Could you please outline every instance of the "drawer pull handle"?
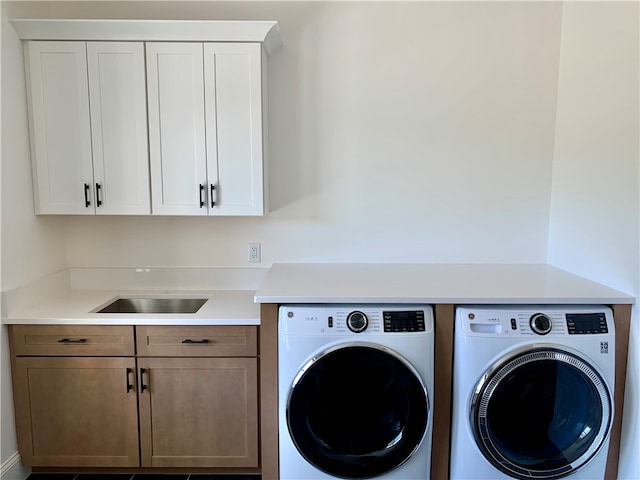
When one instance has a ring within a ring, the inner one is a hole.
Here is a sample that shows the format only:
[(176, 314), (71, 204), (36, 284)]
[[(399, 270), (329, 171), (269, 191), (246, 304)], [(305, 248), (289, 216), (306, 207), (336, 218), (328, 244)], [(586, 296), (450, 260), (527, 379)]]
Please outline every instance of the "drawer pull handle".
[(67, 344), (83, 344), (87, 342), (86, 338), (74, 339), (65, 338), (58, 340), (58, 343)]
[(148, 385), (145, 384), (143, 376), (147, 373), (147, 369), (145, 368), (140, 368), (140, 384), (141, 388), (140, 389), (140, 393), (142, 393), (146, 390), (144, 389), (148, 390)]
[(186, 339), (182, 341), (182, 344), (207, 344), (209, 343), (209, 339), (195, 340), (190, 339)]
[(126, 368), (126, 393), (131, 393), (129, 392), (133, 389), (133, 385), (130, 382), (130, 376), (133, 371), (133, 369), (131, 368)]

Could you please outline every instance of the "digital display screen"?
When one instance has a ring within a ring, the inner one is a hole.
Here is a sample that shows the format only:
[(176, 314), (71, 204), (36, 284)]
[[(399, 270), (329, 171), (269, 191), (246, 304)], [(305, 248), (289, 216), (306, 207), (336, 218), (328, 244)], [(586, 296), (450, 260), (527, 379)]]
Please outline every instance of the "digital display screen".
[(566, 314), (567, 326), (570, 334), (583, 334), (608, 333), (606, 318), (604, 313), (575, 313), (571, 314)]
[(424, 311), (383, 311), (384, 329), (385, 332), (408, 332), (425, 331)]

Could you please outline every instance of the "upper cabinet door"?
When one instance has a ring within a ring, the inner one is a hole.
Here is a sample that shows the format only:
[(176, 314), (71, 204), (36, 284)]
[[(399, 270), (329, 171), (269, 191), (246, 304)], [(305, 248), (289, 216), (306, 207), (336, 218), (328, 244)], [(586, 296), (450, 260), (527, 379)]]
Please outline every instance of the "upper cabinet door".
[(94, 214), (91, 138), (89, 115), (89, 100), (87, 76), (86, 50), (84, 42), (26, 42), (25, 53), (29, 88), (28, 93), (32, 155), (36, 214)]
[(149, 163), (147, 145), (147, 126), (144, 45), (140, 42), (88, 42), (87, 49), (94, 178), (96, 214), (147, 214), (151, 212), (150, 202)]
[(210, 200), (208, 206), (212, 215), (261, 215), (265, 214), (263, 176), (263, 113), (261, 45), (256, 43), (206, 43), (204, 47), (207, 153), (207, 163)]
[(207, 215), (208, 188), (205, 145), (203, 47), (201, 43), (147, 43), (147, 73), (152, 202), (153, 213), (163, 215)]

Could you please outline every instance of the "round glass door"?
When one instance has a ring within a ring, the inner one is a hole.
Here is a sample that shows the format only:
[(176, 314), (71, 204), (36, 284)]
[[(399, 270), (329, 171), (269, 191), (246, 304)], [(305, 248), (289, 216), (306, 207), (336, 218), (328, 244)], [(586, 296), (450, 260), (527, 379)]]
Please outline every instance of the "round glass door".
[(412, 366), (400, 356), (385, 348), (366, 344), (353, 346), (339, 346), (325, 352), (305, 365), (294, 381), (287, 404), (287, 419), (290, 435), (298, 450), (305, 459), (321, 471), (333, 476), (352, 479), (371, 478), (391, 471), (406, 461), (420, 445), (426, 431), (429, 417), (429, 404), (425, 386)]
[(487, 373), (476, 387), (471, 408), (471, 419), (476, 441), (484, 456), (499, 470), (513, 477), (523, 479), (550, 479), (562, 477), (582, 467), (598, 452), (609, 432), (612, 419), (611, 398), (602, 378), (596, 370), (577, 356), (564, 350), (551, 347), (529, 350), (509, 359)]

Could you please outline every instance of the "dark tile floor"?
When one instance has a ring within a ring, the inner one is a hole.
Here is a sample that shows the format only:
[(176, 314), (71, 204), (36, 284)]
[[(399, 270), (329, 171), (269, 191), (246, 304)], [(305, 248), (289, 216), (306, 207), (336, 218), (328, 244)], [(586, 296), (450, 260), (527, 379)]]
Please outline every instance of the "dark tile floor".
[(80, 474), (68, 473), (32, 473), (26, 480), (261, 480), (261, 476), (257, 474), (120, 474), (98, 474), (84, 473)]

